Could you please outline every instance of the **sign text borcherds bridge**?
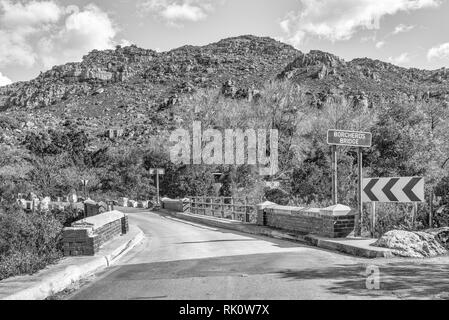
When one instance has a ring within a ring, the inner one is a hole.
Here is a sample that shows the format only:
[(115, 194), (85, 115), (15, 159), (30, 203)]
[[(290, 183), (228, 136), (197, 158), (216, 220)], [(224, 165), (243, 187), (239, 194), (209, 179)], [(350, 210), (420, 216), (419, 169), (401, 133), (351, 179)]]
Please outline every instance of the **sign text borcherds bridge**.
[(358, 132), (346, 130), (332, 129), (328, 129), (327, 142), (332, 148), (332, 196), (334, 205), (338, 203), (338, 180), (337, 165), (338, 161), (337, 146), (355, 147), (357, 148), (358, 170), (358, 188), (357, 192), (358, 208), (359, 213), (357, 219), (361, 222), (356, 224), (357, 226), (355, 232), (356, 235), (360, 235), (361, 227), (363, 224), (363, 218), (362, 211), (363, 213), (362, 190), (362, 180), (363, 172), (362, 163), (363, 161), (362, 148), (370, 148), (372, 145), (372, 134), (368, 132)]
[(425, 202), (424, 183), (424, 177), (399, 177), (397, 178), (377, 178), (363, 179), (363, 189), (362, 202), (402, 203)]
[(343, 130), (336, 130), (330, 129), (332, 130), (328, 130), (328, 134), (327, 141), (329, 145), (349, 146), (356, 147), (366, 147), (368, 148), (372, 146), (372, 134), (367, 132), (358, 132)]

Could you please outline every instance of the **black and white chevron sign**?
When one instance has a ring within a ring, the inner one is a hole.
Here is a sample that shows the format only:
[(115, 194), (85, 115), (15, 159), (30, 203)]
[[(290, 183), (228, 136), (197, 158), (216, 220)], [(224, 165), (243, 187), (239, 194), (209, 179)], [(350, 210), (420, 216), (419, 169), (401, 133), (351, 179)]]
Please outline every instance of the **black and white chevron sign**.
[(421, 202), (425, 202), (424, 193), (424, 177), (403, 177), (401, 178), (377, 178), (363, 179), (363, 183), (362, 202), (394, 202), (398, 203)]

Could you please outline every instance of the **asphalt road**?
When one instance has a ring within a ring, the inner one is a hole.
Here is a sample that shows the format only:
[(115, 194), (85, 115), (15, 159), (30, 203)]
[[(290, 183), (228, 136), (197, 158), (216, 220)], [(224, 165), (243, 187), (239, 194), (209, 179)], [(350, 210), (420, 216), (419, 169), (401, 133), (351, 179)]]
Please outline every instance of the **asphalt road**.
[[(130, 299), (134, 300), (177, 299), (195, 300), (212, 299), (257, 299), (366, 299), (449, 298), (449, 258), (445, 257), (425, 260), (396, 259), (392, 260), (378, 259), (372, 260), (353, 257), (306, 246), (302, 244), (243, 234), (199, 225), (169, 218), (153, 213), (139, 211), (130, 214), (130, 223), (136, 224), (146, 233), (147, 239), (124, 257), (118, 264), (96, 275), (93, 279), (65, 298), (86, 300), (105, 299)], [(380, 290), (368, 290), (366, 283), (368, 266), (378, 266), (380, 273)]]

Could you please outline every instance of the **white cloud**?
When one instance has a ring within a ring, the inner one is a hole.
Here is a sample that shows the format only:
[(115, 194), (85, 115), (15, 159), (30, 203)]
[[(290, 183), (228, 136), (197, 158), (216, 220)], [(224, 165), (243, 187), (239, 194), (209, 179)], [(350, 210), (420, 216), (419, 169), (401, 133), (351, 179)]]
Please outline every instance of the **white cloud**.
[(41, 30), (49, 27), (49, 25), (58, 21), (62, 13), (61, 8), (51, 1), (45, 1), (39, 2), (33, 1), (26, 4), (19, 3), (13, 3), (8, 0), (0, 0), (0, 66), (10, 63), (26, 66), (32, 66), (36, 61), (36, 55), (28, 39), (33, 36)]
[(206, 19), (213, 10), (214, 9), (215, 1), (209, 0), (147, 0), (140, 4), (140, 6), (143, 10), (163, 19), (170, 25), (179, 26), (179, 23), (186, 22), (197, 22)]
[(19, 2), (13, 3), (9, 0), (2, 0), (0, 3), (3, 12), (2, 19), (2, 23), (10, 28), (29, 26), (36, 26), (47, 23), (54, 23), (58, 21), (61, 15), (62, 11), (58, 5), (51, 1), (33, 1), (29, 2), (25, 5)]
[(380, 49), (385, 46), (386, 42), (384, 41), (380, 41), (375, 44), (375, 45), (377, 49)]
[(403, 65), (409, 63), (411, 60), (409, 54), (410, 53), (403, 53), (396, 57), (389, 57), (388, 59), (392, 64), (399, 65)]
[(64, 25), (58, 31), (50, 36), (41, 39), (37, 45), (37, 49), (40, 55), (43, 65), (48, 68), (58, 63), (70, 61), (78, 61), (88, 52), (94, 49), (102, 50), (111, 48), (115, 45), (113, 40), (116, 34), (114, 26), (106, 13), (94, 5), (88, 5), (82, 10), (75, 9), (67, 16)]
[(11, 64), (25, 66), (29, 67), (33, 65), (36, 61), (36, 55), (32, 47), (27, 40), (25, 36), (19, 33), (5, 31), (0, 29), (0, 67)]
[(45, 68), (49, 68), (55, 64), (60, 64), (72, 61), (80, 61), (83, 55), (94, 49), (104, 49), (111, 48), (115, 45), (114, 38), (117, 30), (108, 15), (95, 5), (88, 5), (82, 8), (73, 5), (64, 7), (53, 1), (12, 2), (8, 0), (0, 0), (0, 66), (11, 65), (20, 65), (30, 67), (37, 64)]
[(376, 40), (377, 35), (376, 34), (372, 34), (370, 35), (364, 36), (361, 38), (361, 42), (372, 42), (376, 41)]
[(428, 60), (438, 59), (442, 59), (449, 58), (449, 41), (448, 43), (444, 43), (434, 47), (428, 50), (427, 56)]
[(408, 32), (415, 28), (415, 26), (401, 24), (397, 26), (396, 26), (392, 34), (396, 34)]
[(5, 76), (0, 72), (0, 87), (3, 86), (5, 86), (11, 84), (12, 82), (9, 78)]
[(281, 28), (287, 35), (288, 41), (294, 45), (299, 46), (304, 37), (309, 36), (314, 36), (331, 40), (331, 41), (346, 40), (350, 39), (358, 30), (376, 30), (380, 28), (380, 22), (383, 17), (387, 15), (393, 15), (402, 11), (410, 11), (425, 8), (435, 7), (440, 4), (440, 0), (298, 0), (300, 7), (297, 12), (290, 12), (281, 22)]
[(170, 5), (164, 9), (161, 13), (162, 16), (168, 20), (173, 21), (177, 21), (181, 20), (188, 21), (196, 21), (203, 20), (207, 15), (205, 11), (202, 8), (190, 5), (185, 3), (180, 5), (176, 4)]

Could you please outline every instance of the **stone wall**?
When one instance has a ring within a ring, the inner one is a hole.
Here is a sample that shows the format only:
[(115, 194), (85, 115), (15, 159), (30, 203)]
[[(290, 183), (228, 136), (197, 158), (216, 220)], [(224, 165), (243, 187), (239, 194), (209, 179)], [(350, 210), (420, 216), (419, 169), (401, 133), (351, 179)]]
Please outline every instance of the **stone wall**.
[(127, 214), (117, 211), (111, 211), (75, 222), (72, 226), (63, 230), (63, 248), (65, 256), (92, 256), (96, 254), (104, 244), (116, 237), (125, 234), (129, 231), (129, 223)]
[(323, 209), (308, 208), (290, 207), (280, 206), (268, 202), (257, 206), (257, 224), (285, 230), (310, 234), (314, 234), (325, 237), (334, 238), (342, 238), (347, 236), (353, 232), (355, 225), (355, 213), (348, 207), (338, 205)]

